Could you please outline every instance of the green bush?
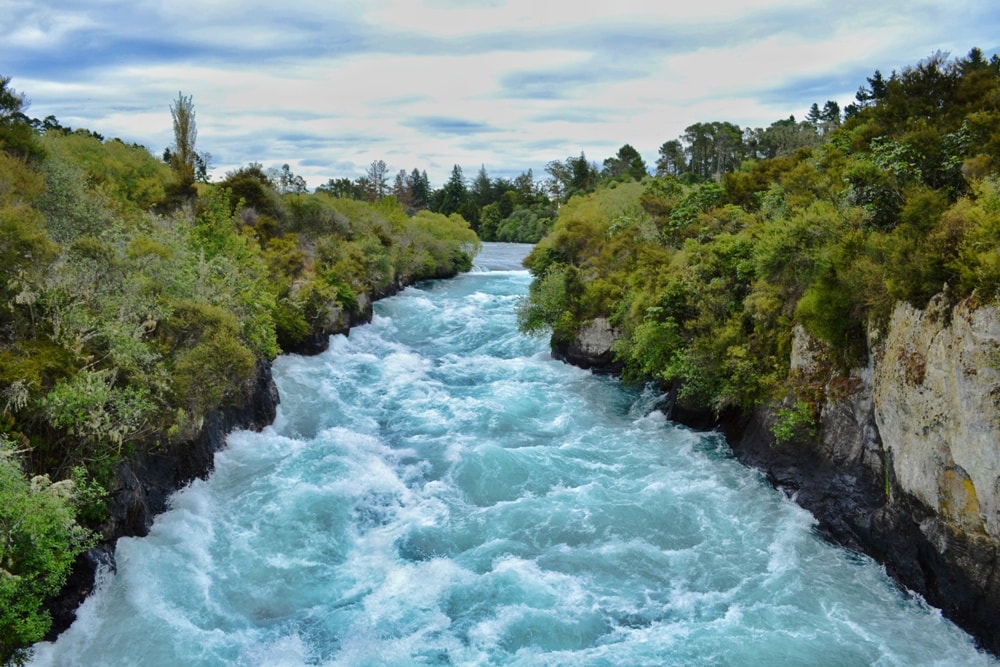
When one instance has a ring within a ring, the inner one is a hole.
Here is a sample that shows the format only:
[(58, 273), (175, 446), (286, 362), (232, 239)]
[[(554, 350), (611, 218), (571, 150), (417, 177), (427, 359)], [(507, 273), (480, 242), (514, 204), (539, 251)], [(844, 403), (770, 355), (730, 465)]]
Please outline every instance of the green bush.
[(10, 442), (0, 435), (0, 664), (19, 663), (27, 657), (28, 646), (42, 639), (50, 627), (51, 619), (43, 607), (44, 601), (58, 592), (64, 583), (75, 558), (93, 543), (91, 534), (76, 524), (74, 516), (74, 485), (68, 481), (53, 483), (43, 476), (28, 479), (22, 472)]
[(777, 411), (772, 429), (772, 433), (777, 444), (787, 444), (799, 440), (810, 440), (816, 437), (816, 420), (811, 406), (807, 402), (800, 401), (789, 407), (783, 407)]

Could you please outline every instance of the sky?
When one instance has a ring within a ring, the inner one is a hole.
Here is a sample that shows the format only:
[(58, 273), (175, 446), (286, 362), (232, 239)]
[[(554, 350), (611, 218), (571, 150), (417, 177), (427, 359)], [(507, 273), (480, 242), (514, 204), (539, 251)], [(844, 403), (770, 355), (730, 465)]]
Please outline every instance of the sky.
[(681, 3), (670, 0), (285, 0), (124, 0), (0, 0), (0, 73), (30, 100), (29, 117), (55, 116), (62, 124), (141, 144), (158, 156), (172, 143), (171, 103), (181, 94), (193, 97), (198, 132), (196, 150), (209, 153), (212, 178), (254, 161), (271, 168), (287, 164), (313, 188), (337, 177), (358, 178), (374, 160), (385, 160), (391, 172), (426, 170), (433, 186), (441, 186), (457, 163), (470, 180), (483, 165), (491, 177), (512, 177), (530, 168), (543, 179), (545, 164), (582, 153), (599, 164), (628, 142), (653, 166), (660, 146), (697, 122), (726, 121), (745, 127), (764, 127), (791, 114), (803, 119), (811, 104), (834, 100), (844, 107), (877, 68), (887, 75), (941, 51), (960, 58), (976, 45), (989, 55), (1000, 50), (1000, 4), (993, 0), (687, 0)]

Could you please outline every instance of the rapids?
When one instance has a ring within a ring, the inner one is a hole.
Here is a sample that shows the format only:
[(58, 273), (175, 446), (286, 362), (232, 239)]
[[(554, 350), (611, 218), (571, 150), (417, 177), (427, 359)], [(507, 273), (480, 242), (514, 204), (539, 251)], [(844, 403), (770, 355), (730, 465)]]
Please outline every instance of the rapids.
[(767, 485), (761, 474), (736, 463), (722, 438), (671, 425), (657, 409), (664, 397), (559, 363), (550, 357), (546, 341), (519, 334), (515, 311), (531, 280), (518, 263), (526, 247), (489, 243), (473, 271), (454, 279), (424, 283), (378, 303), (373, 323), (332, 339), (328, 352), (315, 357), (283, 356), (273, 366), (282, 399), (276, 424), (259, 433), (233, 432), (210, 477), (177, 492), (146, 538), (119, 540), (116, 573), (107, 573), (74, 625), (54, 643), (37, 645), (34, 665), (628, 665), (993, 665), (969, 637), (918, 598), (898, 589), (876, 563), (825, 542), (815, 534), (813, 517)]

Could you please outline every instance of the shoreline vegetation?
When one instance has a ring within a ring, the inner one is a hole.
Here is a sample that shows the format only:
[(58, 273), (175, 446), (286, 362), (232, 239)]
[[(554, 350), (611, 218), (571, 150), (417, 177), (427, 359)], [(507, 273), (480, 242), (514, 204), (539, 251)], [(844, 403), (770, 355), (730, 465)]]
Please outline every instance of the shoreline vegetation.
[(72, 613), (53, 624), (51, 611), (74, 566), (124, 534), (142, 534), (151, 516), (124, 517), (148, 490), (129, 476), (166, 451), (178, 466), (164, 488), (204, 474), (182, 460), (207, 440), (235, 426), (260, 422), (252, 407), (268, 392), (269, 363), (279, 352), (318, 352), (328, 336), (370, 316), (371, 302), (418, 280), (451, 276), (469, 269), (481, 240), (539, 242), (525, 263), (536, 278), (521, 315), (525, 331), (552, 331), (554, 345), (566, 344), (594, 319), (605, 319), (617, 338), (614, 354), (627, 379), (653, 378), (676, 388), (679, 404), (719, 413), (781, 402), (773, 436), (791, 441), (811, 435), (827, 384), (790, 372), (791, 330), (798, 324), (829, 350), (827, 371), (843, 373), (864, 360), (866, 331), (883, 325), (897, 300), (920, 307), (946, 284), (953, 295), (993, 302), (1000, 284), (1000, 60), (975, 50), (952, 62), (940, 54), (885, 78), (877, 71), (843, 112), (835, 102), (814, 105), (804, 120), (779, 120), (767, 128), (741, 128), (726, 122), (697, 123), (660, 147), (654, 174), (630, 144), (598, 166), (581, 155), (548, 163), (544, 183), (528, 170), (516, 179), (491, 179), (484, 168), (468, 183), (457, 164), (444, 186), (433, 190), (421, 170), (399, 171), (392, 186), (386, 164), (377, 160), (360, 179), (332, 179), (312, 193), (292, 171), (251, 163), (209, 184), (206, 154), (198, 153), (194, 102), (181, 94), (171, 103), (175, 142), (160, 158), (146, 148), (26, 115), (28, 100), (0, 76), (0, 486), (0, 663), (23, 662), (31, 644), (64, 628)]

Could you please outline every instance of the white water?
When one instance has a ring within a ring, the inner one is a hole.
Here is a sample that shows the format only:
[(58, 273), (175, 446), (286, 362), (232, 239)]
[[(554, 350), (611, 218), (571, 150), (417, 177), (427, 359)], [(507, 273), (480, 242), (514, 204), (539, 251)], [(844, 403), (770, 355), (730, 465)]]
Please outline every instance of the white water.
[(329, 352), (312, 359), (286, 355), (274, 364), (282, 399), (277, 422), (262, 433), (235, 432), (211, 476), (174, 495), (171, 510), (157, 518), (149, 537), (118, 542), (118, 571), (84, 604), (77, 621), (56, 643), (38, 645), (35, 665), (923, 665), (992, 665), (965, 634), (920, 601), (898, 590), (875, 563), (825, 543), (814, 534), (812, 517), (769, 487), (759, 474), (736, 463), (721, 438), (674, 427), (653, 409), (659, 398), (551, 360), (546, 342), (517, 333), (514, 307), (529, 285), (529, 274), (515, 269), (523, 248), (489, 243), (476, 271), (453, 280), (423, 284), (377, 304), (374, 323), (333, 339)]

